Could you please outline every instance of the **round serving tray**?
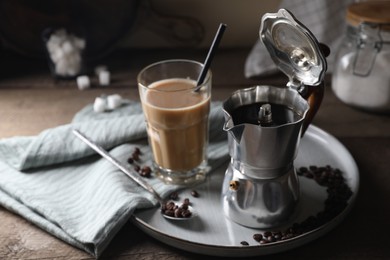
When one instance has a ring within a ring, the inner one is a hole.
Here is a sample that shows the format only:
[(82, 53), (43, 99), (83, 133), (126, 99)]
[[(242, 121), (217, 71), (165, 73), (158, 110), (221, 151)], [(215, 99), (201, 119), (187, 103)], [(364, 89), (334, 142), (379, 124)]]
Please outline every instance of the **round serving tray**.
[[(298, 154), (294, 164), (296, 168), (313, 165), (320, 166), (328, 165), (334, 168), (340, 169), (347, 184), (353, 193), (349, 199), (346, 207), (336, 216), (317, 228), (290, 239), (266, 244), (260, 244), (252, 238), (255, 233), (261, 233), (265, 231), (246, 227), (236, 224), (224, 216), (220, 196), (226, 165), (211, 173), (208, 180), (195, 188), (200, 195), (197, 199), (190, 195), (192, 189), (184, 190), (179, 193), (180, 198), (189, 198), (198, 213), (197, 217), (189, 221), (171, 221), (164, 218), (157, 208), (136, 211), (132, 218), (133, 223), (149, 235), (169, 245), (191, 252), (208, 255), (232, 257), (238, 257), (262, 255), (277, 253), (301, 246), (323, 235), (340, 223), (350, 210), (358, 193), (359, 183), (359, 174), (355, 161), (347, 150), (337, 139), (316, 127), (310, 126), (301, 141)], [(297, 212), (286, 225), (276, 229), (281, 230), (290, 226), (294, 223), (299, 223), (323, 210), (325, 201), (327, 197), (326, 187), (321, 186), (312, 179), (304, 177), (299, 177), (301, 192), (301, 198)], [(242, 245), (241, 241), (246, 241), (250, 245)]]

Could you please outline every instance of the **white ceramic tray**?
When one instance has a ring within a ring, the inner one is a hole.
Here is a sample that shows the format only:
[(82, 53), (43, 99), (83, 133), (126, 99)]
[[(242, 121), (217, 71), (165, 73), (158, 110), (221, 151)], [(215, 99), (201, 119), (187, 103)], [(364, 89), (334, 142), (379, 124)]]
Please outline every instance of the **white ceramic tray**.
[[(218, 169), (209, 176), (208, 180), (195, 188), (200, 195), (197, 199), (190, 195), (191, 190), (184, 190), (178, 194), (182, 200), (188, 196), (199, 215), (190, 221), (174, 221), (163, 218), (158, 208), (136, 211), (132, 219), (139, 228), (151, 236), (169, 245), (188, 251), (201, 254), (218, 256), (239, 257), (272, 254), (295, 248), (316, 239), (329, 231), (342, 221), (350, 210), (355, 200), (359, 186), (359, 175), (356, 163), (344, 146), (335, 138), (317, 127), (311, 125), (301, 141), (298, 154), (295, 163), (295, 168), (312, 165), (321, 166), (329, 165), (342, 171), (348, 185), (353, 193), (349, 200), (346, 208), (338, 215), (328, 222), (318, 228), (287, 240), (261, 245), (253, 239), (253, 234), (263, 232), (263, 230), (248, 228), (237, 224), (231, 221), (223, 215), (222, 207), (220, 201), (221, 187), (226, 165)], [(324, 202), (327, 197), (326, 188), (318, 185), (314, 180), (299, 176), (301, 191), (301, 198), (297, 213), (286, 226), (301, 222), (305, 219), (323, 210)], [(248, 242), (248, 246), (241, 245), (242, 240)], [(283, 230), (284, 226), (277, 229)]]

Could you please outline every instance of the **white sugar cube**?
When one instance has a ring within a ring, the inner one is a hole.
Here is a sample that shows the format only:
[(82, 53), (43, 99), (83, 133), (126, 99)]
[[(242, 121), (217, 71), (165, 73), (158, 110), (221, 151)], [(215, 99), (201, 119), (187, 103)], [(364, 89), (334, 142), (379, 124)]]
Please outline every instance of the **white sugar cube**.
[(99, 80), (99, 84), (103, 86), (106, 86), (110, 84), (110, 72), (105, 70), (106, 71), (100, 71), (99, 75), (98, 73)]
[(118, 94), (115, 94), (107, 96), (107, 107), (109, 110), (113, 110), (121, 106), (122, 104), (122, 97)]
[(77, 84), (79, 89), (82, 90), (86, 89), (90, 87), (90, 80), (88, 76), (84, 75), (80, 76), (78, 76), (76, 80), (77, 80)]
[(100, 113), (104, 112), (106, 109), (107, 108), (106, 99), (102, 97), (96, 97), (94, 103), (93, 108), (95, 112)]

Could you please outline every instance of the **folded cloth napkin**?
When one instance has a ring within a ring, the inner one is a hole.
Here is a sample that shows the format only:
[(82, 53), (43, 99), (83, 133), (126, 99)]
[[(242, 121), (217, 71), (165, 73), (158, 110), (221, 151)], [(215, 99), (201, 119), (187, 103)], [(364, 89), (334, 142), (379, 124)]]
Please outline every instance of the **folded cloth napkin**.
[[(329, 46), (331, 50), (331, 54), (327, 57), (328, 65), (328, 72), (332, 72), (334, 60), (336, 55), (336, 51), (344, 34), (346, 25), (345, 18), (345, 13), (348, 5), (355, 0), (341, 0), (337, 1), (319, 0), (282, 0), (279, 7), (289, 10), (292, 14), (312, 32), (319, 42), (323, 43)], [(277, 72), (278, 70), (266, 48), (260, 40), (258, 40), (253, 47), (246, 60), (244, 72), (246, 77), (248, 78), (268, 75)]]
[[(151, 207), (158, 203), (153, 197), (107, 161), (96, 154), (93, 150), (72, 134), (72, 129), (78, 129), (109, 151), (109, 153), (120, 161), (126, 162), (136, 147), (142, 150), (141, 164), (151, 165), (151, 153), (147, 144), (145, 123), (140, 104), (136, 102), (127, 101), (125, 105), (114, 111), (96, 114), (90, 104), (74, 116), (74, 120), (69, 124), (46, 130), (34, 137), (16, 137), (0, 140), (0, 205), (20, 215), (48, 232), (72, 245), (82, 249), (98, 258), (114, 236), (129, 219), (135, 209)], [(212, 170), (228, 159), (227, 139), (222, 129), (224, 121), (220, 102), (212, 103), (210, 115), (210, 143), (208, 149), (209, 162)], [(163, 198), (181, 187), (176, 185), (166, 185), (157, 178), (146, 179)]]

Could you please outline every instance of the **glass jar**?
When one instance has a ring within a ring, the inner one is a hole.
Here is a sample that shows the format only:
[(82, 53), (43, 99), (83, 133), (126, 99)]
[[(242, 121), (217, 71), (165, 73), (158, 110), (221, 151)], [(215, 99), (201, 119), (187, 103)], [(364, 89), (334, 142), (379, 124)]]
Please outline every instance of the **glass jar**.
[(334, 93), (340, 100), (349, 105), (366, 110), (383, 113), (390, 113), (390, 1), (369, 1), (350, 5), (347, 10), (346, 18), (348, 26), (344, 37), (336, 55), (335, 65), (332, 77), (332, 88)]

